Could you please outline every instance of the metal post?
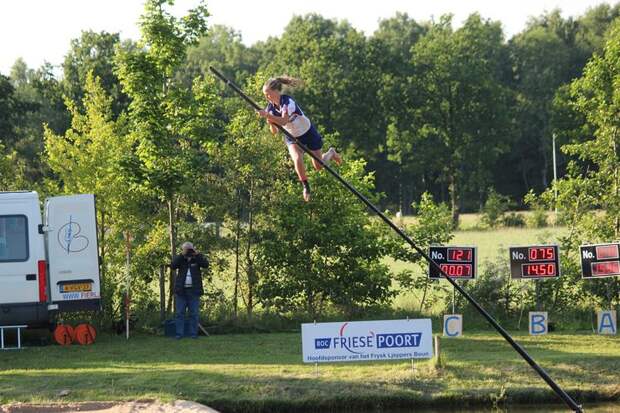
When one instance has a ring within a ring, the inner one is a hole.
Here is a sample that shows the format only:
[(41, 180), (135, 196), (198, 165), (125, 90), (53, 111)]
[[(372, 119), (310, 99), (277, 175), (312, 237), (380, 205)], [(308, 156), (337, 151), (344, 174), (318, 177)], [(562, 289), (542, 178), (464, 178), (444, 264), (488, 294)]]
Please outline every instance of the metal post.
[(557, 219), (558, 208), (557, 207), (558, 198), (557, 179), (557, 173), (556, 150), (556, 134), (554, 133), (553, 132), (552, 137), (553, 164), (554, 182), (554, 200), (556, 219)]
[(125, 306), (126, 318), (125, 322), (126, 332), (126, 339), (129, 340), (129, 331), (130, 309), (130, 276), (131, 254), (131, 234), (128, 232), (125, 233), (126, 239), (126, 283)]
[(160, 297), (160, 319), (162, 323), (165, 321), (165, 266), (163, 265), (161, 266), (160, 267), (159, 279)]
[(455, 314), (455, 294), (456, 290), (453, 286), (452, 303), (452, 314)]
[[(360, 200), (389, 226), (421, 256), (444, 277), (472, 304), (513, 348), (540, 376), (568, 406), (576, 412), (583, 412), (582, 408), (565, 392), (558, 385), (532, 358), (489, 313), (480, 306), (476, 300), (443, 271), (437, 263), (424, 251), (401, 229), (393, 222), (371, 202), (318, 156), (313, 153), (302, 143), (279, 125), (276, 125), (280, 131), (291, 139), (306, 153), (317, 162), (329, 173)], [(256, 110), (261, 110), (263, 109), (250, 98), (236, 85), (229, 80), (214, 68), (210, 66), (210, 70), (220, 79)]]

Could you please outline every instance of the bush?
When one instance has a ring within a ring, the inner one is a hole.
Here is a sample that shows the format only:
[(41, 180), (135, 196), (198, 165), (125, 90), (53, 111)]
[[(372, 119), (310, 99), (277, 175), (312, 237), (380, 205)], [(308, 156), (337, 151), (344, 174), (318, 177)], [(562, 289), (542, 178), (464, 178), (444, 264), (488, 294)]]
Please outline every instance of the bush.
[(533, 228), (542, 228), (548, 226), (547, 217), (547, 213), (542, 206), (536, 206), (532, 211), (531, 215), (527, 219), (527, 223), (528, 227)]
[(488, 196), (482, 211), (482, 220), (484, 224), (491, 228), (497, 227), (502, 221), (503, 216), (509, 208), (511, 204), (509, 197), (497, 193), (494, 189), (490, 189)]
[(521, 214), (514, 212), (512, 212), (502, 217), (501, 223), (506, 227), (523, 227), (527, 224), (524, 218)]
[(544, 203), (542, 199), (534, 194), (534, 193), (531, 189), (524, 198), (524, 203), (531, 207), (532, 214), (528, 217), (527, 221), (528, 227), (535, 228), (540, 228), (548, 226), (547, 217), (547, 213), (544, 207)]

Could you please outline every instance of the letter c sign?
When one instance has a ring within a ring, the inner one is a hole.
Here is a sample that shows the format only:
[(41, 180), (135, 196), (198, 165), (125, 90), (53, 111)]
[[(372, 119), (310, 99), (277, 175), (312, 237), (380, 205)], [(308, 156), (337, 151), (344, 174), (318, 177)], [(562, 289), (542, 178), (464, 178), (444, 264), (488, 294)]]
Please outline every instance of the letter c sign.
[(462, 314), (450, 314), (444, 315), (443, 330), (443, 337), (458, 337), (462, 336), (462, 326), (463, 318)]

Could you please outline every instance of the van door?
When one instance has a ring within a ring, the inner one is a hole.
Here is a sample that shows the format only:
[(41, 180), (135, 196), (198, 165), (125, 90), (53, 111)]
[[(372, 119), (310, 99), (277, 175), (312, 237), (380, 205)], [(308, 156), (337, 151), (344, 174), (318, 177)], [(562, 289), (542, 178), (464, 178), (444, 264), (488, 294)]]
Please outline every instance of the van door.
[(95, 203), (95, 197), (91, 193), (82, 195), (60, 196), (47, 199), (45, 209), (46, 237), (46, 243), (49, 265), (49, 282), (51, 302), (59, 305), (59, 311), (99, 310), (100, 306), (100, 280)]
[[(38, 232), (38, 226), (41, 222), (40, 208), (37, 194), (33, 192), (5, 192), (0, 194), (0, 304), (14, 304), (37, 303), (45, 299), (45, 278), (39, 280), (39, 264), (44, 258), (44, 249), (43, 238)], [(40, 291), (40, 283), (42, 283), (43, 291)]]

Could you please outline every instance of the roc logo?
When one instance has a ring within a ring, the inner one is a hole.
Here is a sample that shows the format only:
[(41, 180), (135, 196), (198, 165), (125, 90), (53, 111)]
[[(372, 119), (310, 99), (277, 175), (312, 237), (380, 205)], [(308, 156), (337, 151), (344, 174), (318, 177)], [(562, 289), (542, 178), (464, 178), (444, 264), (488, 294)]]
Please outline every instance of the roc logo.
[(329, 349), (331, 346), (331, 338), (316, 338), (315, 341), (315, 349)]

